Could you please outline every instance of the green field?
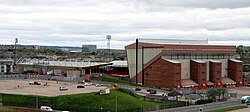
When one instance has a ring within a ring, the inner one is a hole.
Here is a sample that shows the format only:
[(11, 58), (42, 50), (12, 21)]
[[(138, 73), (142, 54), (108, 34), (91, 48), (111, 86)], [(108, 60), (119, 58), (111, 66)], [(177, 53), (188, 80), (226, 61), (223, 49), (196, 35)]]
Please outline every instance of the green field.
[(120, 111), (128, 111), (141, 110), (142, 108), (145, 110), (151, 110), (181, 106), (183, 105), (183, 103), (177, 102), (161, 103), (144, 101), (142, 96), (136, 95), (134, 95), (131, 91), (123, 89), (111, 89), (111, 94), (107, 95), (100, 95), (94, 92), (94, 93), (77, 94), (71, 95), (65, 95), (54, 97), (33, 96), (31, 95), (19, 95), (3, 94), (3, 101), (4, 105), (14, 106), (18, 106), (35, 108), (36, 106), (36, 102), (38, 102), (38, 108), (42, 105), (46, 105), (50, 106), (54, 109), (58, 110), (85, 111), (115, 111), (116, 107), (116, 96), (117, 98), (117, 109)]
[(130, 82), (125, 80), (121, 80), (115, 77), (103, 76), (102, 77), (94, 78), (92, 79), (106, 82), (116, 83), (117, 84), (121, 84), (133, 86), (137, 86), (146, 87), (146, 86), (141, 85)]
[(207, 112), (224, 112), (236, 110), (240, 109), (247, 108), (247, 106), (233, 106), (235, 107), (230, 107), (218, 109), (212, 110)]

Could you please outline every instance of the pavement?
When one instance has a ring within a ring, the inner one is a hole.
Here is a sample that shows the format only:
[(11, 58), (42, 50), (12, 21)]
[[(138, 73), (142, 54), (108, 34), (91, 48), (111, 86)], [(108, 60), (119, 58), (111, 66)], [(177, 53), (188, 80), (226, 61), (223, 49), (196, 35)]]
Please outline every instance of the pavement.
[(221, 108), (229, 107), (243, 105), (238, 101), (226, 101), (222, 102), (217, 102), (208, 104), (200, 105), (196, 105), (183, 107), (168, 109), (153, 111), (154, 112), (199, 112), (200, 107), (201, 109), (202, 107), (203, 111), (207, 111), (216, 109)]

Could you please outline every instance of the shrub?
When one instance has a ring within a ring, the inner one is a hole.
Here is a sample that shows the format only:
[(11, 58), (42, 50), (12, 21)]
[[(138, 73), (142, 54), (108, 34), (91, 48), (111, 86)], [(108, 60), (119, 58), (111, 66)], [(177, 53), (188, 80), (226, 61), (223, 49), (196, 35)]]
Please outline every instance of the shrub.
[(212, 103), (214, 101), (211, 99), (204, 100), (202, 99), (203, 100), (199, 100), (195, 103), (200, 104)]

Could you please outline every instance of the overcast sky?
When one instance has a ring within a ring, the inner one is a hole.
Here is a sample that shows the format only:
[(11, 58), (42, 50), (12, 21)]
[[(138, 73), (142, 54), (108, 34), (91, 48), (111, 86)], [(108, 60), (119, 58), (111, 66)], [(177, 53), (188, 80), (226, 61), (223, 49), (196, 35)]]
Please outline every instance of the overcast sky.
[(15, 36), (19, 38), (19, 44), (30, 45), (46, 45), (69, 46), (80, 46), (83, 44), (97, 44), (99, 48), (106, 48), (106, 35), (112, 35), (111, 44), (111, 48), (124, 48), (124, 46), (134, 42), (136, 38), (177, 39), (208, 39), (210, 44), (244, 45), (250, 45), (250, 0), (0, 0), (0, 44), (13, 44)]

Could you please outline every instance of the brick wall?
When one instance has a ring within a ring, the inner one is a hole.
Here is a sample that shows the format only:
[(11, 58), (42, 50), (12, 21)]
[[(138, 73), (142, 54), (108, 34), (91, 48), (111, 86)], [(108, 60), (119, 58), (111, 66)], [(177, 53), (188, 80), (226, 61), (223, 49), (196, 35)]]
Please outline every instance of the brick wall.
[(176, 87), (176, 85), (180, 84), (181, 76), (181, 63), (172, 63), (160, 58), (155, 62), (149, 66), (144, 70), (145, 84), (146, 85), (159, 88), (172, 88)]
[(191, 79), (198, 84), (199, 84), (199, 88), (202, 88), (202, 84), (206, 84), (206, 70), (207, 72), (206, 67), (207, 69), (206, 64), (207, 63), (199, 63), (192, 60), (190, 62), (190, 79)]
[(222, 70), (221, 72), (222, 66), (221, 65), (223, 64), (219, 63), (212, 62), (210, 60), (209, 65), (209, 80), (215, 84), (215, 85), (219, 83), (222, 84), (222, 80), (221, 76)]
[(242, 82), (243, 78), (242, 76), (243, 72), (242, 67), (242, 63), (240, 62), (236, 62), (229, 60), (228, 61), (228, 77), (235, 81), (237, 84), (237, 86), (240, 86), (240, 82)]

